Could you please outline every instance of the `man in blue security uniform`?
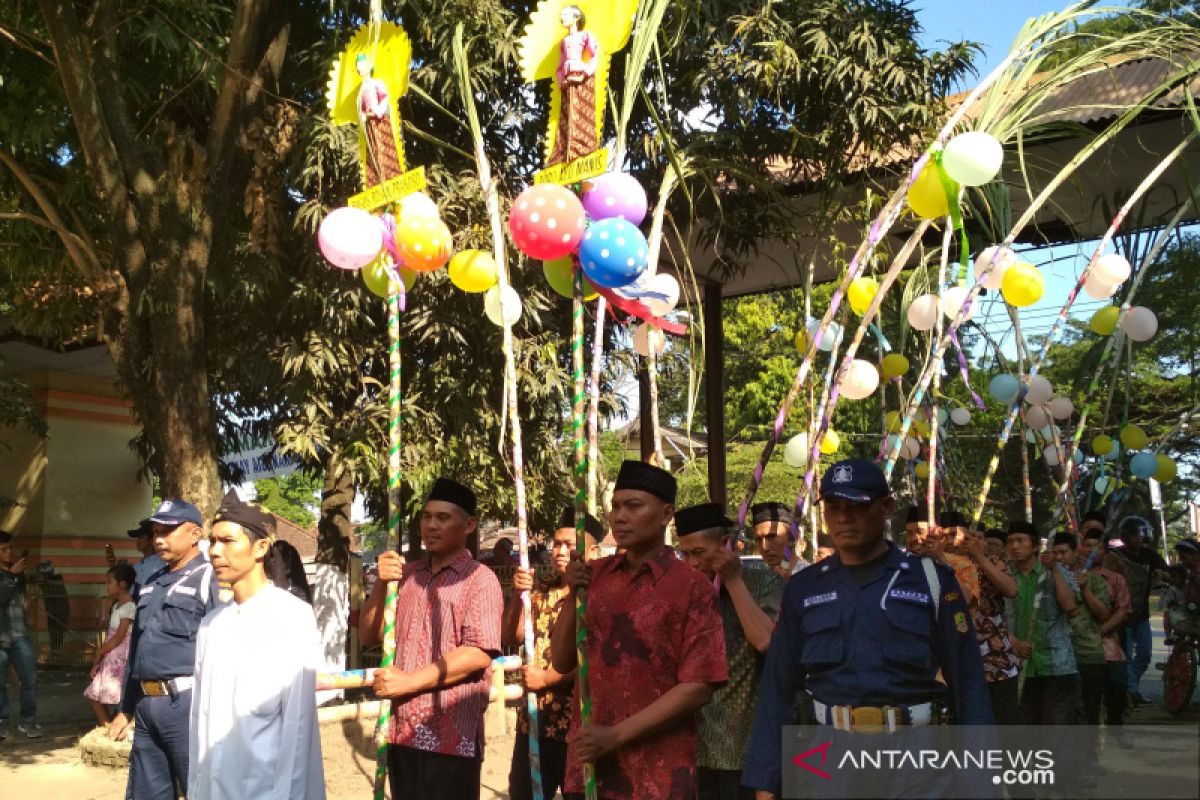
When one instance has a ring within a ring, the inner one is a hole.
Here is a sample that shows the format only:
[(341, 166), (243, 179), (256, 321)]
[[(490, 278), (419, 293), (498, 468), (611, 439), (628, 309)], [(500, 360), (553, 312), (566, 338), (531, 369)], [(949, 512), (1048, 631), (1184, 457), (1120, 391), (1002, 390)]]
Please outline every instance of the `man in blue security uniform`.
[(786, 587), (760, 685), (756, 716), (741, 781), (758, 791), (759, 800), (780, 796), (782, 780), (781, 727), (792, 723), (792, 707), (798, 691), (807, 690), (817, 724), (849, 733), (894, 731), (904, 726), (923, 726), (940, 721), (944, 704), (957, 724), (987, 725), (993, 722), (979, 650), (967, 606), (951, 567), (901, 551), (885, 535), (895, 504), (883, 473), (872, 461), (845, 460), (831, 466), (821, 478), (820, 499), (825, 527), (837, 552), (793, 576)]
[(134, 733), (126, 795), (126, 800), (174, 800), (188, 786), (189, 724), (197, 631), (204, 615), (218, 603), (218, 586), (212, 566), (199, 549), (198, 542), (203, 533), (201, 514), (196, 507), (179, 499), (165, 500), (147, 521), (153, 528), (155, 548), (166, 564), (137, 589), (137, 612), (134, 622), (120, 711), (110, 724), (110, 734), (115, 740), (124, 738), (132, 722)]

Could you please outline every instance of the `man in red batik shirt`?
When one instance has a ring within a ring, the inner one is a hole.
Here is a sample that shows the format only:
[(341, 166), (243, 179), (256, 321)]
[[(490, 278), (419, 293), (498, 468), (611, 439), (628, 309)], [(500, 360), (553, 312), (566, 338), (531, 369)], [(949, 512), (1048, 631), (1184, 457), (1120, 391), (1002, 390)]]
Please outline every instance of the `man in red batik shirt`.
[(392, 719), (388, 734), (388, 766), (392, 797), (407, 800), (468, 800), (479, 797), (481, 765), (484, 752), (483, 717), (489, 699), (491, 659), (500, 653), (500, 622), (504, 599), (497, 579), (489, 569), (474, 560), (465, 544), (477, 527), (475, 494), (461, 484), (439, 477), (421, 513), (420, 530), (426, 557), (406, 565), (397, 552), (384, 552), (379, 559), (379, 578), (364, 606), (358, 630), (365, 646), (379, 642), (383, 635), (383, 613), (387, 581), (399, 580), (395, 633), (397, 649), (394, 666), (378, 670), (374, 685), (375, 695), (392, 700)]
[(582, 726), (576, 698), (569, 741), (565, 798), (583, 797), (583, 762), (595, 765), (598, 797), (604, 800), (684, 800), (696, 796), (697, 710), (709, 702), (715, 689), (728, 680), (723, 630), (712, 583), (678, 559), (665, 543), (666, 529), (673, 516), (677, 482), (668, 472), (641, 462), (625, 460), (618, 475), (608, 521), (613, 535), (625, 552), (589, 563), (573, 560), (565, 577), (571, 592), (552, 633), (553, 668), (563, 674), (576, 668), (574, 591), (587, 588), (586, 643), (593, 716), (592, 725)]

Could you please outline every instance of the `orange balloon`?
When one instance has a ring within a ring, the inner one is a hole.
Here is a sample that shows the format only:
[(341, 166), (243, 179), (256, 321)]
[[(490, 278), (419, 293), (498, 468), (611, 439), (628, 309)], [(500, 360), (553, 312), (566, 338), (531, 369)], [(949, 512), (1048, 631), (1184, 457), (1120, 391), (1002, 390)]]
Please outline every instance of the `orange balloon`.
[(419, 272), (429, 272), (439, 269), (447, 263), (453, 251), (453, 243), (452, 236), (447, 226), (440, 219), (410, 215), (397, 222), (395, 230), (395, 238), (398, 250), (404, 261), (404, 265), (410, 269)]

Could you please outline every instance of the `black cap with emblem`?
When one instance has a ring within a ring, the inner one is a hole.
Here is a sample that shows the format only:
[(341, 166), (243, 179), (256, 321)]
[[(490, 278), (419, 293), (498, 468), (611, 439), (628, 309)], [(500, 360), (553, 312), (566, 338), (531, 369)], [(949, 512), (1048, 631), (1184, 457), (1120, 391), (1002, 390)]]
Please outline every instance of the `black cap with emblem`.
[(822, 477), (820, 488), (820, 497), (822, 501), (832, 498), (840, 498), (856, 503), (865, 504), (891, 495), (891, 491), (881, 469), (873, 462), (860, 459), (849, 459), (837, 462), (829, 467)]

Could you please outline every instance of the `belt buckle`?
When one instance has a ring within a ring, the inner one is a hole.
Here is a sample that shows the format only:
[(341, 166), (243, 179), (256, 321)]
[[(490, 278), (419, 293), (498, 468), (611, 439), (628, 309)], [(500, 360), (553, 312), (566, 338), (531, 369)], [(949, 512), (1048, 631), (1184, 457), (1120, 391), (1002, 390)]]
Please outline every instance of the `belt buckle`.
[(857, 707), (851, 709), (851, 728), (854, 732), (869, 733), (879, 733), (885, 730), (884, 710), (877, 707)]

